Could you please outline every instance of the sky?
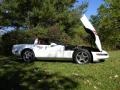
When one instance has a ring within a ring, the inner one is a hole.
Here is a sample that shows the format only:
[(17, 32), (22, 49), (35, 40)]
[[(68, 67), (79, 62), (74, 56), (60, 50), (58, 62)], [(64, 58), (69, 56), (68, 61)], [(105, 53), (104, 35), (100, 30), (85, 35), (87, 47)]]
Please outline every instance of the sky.
[(4, 0), (0, 0), (0, 4), (2, 1)]
[[(103, 2), (103, 0), (85, 0), (88, 1), (89, 5), (88, 3), (88, 8), (86, 13), (85, 13), (88, 18), (92, 15), (98, 14), (97, 13), (97, 9)], [(78, 0), (77, 4), (79, 5), (82, 1), (86, 1), (84, 0)]]

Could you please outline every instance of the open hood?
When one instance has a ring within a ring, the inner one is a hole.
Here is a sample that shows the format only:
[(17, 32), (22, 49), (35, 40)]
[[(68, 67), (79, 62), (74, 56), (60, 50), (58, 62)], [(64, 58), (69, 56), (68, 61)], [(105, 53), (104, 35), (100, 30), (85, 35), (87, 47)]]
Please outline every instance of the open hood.
[(97, 47), (99, 50), (100, 51), (102, 51), (102, 48), (100, 40), (98, 35), (95, 29), (91, 23), (85, 15), (83, 15), (80, 19), (84, 26), (87, 32), (89, 32), (93, 34), (94, 35), (95, 43)]

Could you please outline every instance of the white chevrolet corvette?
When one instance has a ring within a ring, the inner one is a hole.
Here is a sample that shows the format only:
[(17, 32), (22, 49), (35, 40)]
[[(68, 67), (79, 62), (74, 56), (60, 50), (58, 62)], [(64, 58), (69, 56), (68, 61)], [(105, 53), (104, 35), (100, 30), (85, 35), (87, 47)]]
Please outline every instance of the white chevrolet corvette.
[(35, 40), (33, 44), (21, 44), (13, 45), (12, 52), (13, 54), (17, 56), (21, 56), (24, 61), (27, 62), (33, 61), (36, 58), (47, 58), (45, 59), (49, 58), (54, 59), (52, 58), (65, 59), (73, 59), (73, 61), (79, 64), (85, 64), (90, 62), (94, 62), (102, 60), (109, 58), (109, 54), (106, 51), (102, 50), (101, 43), (96, 31), (90, 22), (84, 14), (81, 19), (80, 19), (83, 24), (85, 28), (86, 32), (90, 33), (93, 37), (96, 45), (96, 49), (91, 47), (79, 46), (65, 45), (61, 45), (54, 43), (49, 43), (47, 39), (41, 39), (43, 40), (35, 39)]

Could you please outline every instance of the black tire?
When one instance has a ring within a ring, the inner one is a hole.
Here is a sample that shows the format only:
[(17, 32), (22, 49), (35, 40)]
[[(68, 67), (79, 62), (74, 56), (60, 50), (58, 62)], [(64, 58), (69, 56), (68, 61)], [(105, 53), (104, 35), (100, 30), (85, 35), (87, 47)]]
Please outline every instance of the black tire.
[(22, 56), (22, 60), (25, 62), (32, 62), (35, 58), (34, 52), (32, 50), (26, 49), (28, 50), (24, 50), (21, 55)]
[(90, 52), (86, 49), (77, 49), (79, 50), (75, 50), (73, 54), (73, 61), (76, 63), (80, 64), (84, 64), (92, 62), (92, 56)]

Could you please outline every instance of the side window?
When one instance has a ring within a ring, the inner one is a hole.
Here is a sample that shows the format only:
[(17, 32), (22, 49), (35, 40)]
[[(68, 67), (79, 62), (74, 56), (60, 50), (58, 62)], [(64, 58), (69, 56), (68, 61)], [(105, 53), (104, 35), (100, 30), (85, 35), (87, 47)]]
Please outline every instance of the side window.
[(45, 45), (50, 45), (49, 41), (46, 39), (39, 39), (38, 42), (38, 44)]

